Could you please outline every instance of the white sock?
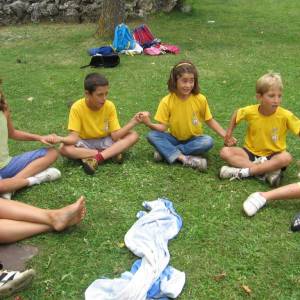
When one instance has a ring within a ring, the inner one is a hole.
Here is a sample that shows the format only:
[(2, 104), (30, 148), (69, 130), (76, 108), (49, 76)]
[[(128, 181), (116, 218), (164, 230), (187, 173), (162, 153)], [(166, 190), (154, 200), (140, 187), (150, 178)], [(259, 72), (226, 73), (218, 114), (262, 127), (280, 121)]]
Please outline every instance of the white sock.
[(40, 184), (40, 180), (38, 178), (34, 177), (28, 177), (27, 179), (29, 183), (28, 186), (37, 185), (35, 184)]
[(242, 178), (245, 178), (250, 176), (250, 169), (248, 168), (241, 168), (240, 173)]

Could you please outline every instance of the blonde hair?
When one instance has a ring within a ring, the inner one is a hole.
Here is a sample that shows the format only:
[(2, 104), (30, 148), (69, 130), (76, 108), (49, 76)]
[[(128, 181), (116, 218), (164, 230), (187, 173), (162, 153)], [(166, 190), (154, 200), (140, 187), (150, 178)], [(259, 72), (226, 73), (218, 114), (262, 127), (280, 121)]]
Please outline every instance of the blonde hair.
[(281, 75), (272, 71), (270, 71), (259, 78), (256, 83), (256, 93), (261, 95), (267, 92), (272, 88), (275, 87), (280, 89), (281, 90), (283, 89), (283, 85)]

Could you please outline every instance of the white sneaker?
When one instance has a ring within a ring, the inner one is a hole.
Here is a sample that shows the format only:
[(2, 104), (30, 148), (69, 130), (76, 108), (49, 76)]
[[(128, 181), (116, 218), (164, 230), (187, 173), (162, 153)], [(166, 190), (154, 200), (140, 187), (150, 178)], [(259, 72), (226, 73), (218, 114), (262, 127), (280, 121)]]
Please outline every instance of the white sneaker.
[(266, 203), (266, 199), (258, 192), (251, 194), (243, 204), (243, 208), (245, 212), (248, 216), (252, 216), (256, 214), (259, 209), (263, 207)]
[(207, 170), (207, 160), (203, 158), (194, 156), (185, 156), (185, 160), (183, 161), (183, 165), (186, 166), (188, 166), (197, 169), (201, 171), (203, 171)]
[(155, 150), (154, 152), (153, 159), (154, 157), (154, 161), (159, 162), (163, 161), (163, 158), (158, 151)]
[(220, 170), (219, 177), (222, 179), (231, 179), (229, 180), (237, 179), (242, 179), (241, 168), (236, 168), (227, 166), (223, 166)]
[(61, 177), (61, 173), (58, 169), (54, 168), (49, 168), (39, 173), (34, 176), (39, 182), (40, 183), (46, 182), (53, 181), (60, 178)]
[(26, 287), (31, 281), (35, 275), (35, 271), (32, 269), (30, 269), (22, 272), (16, 271), (12, 271), (0, 270), (0, 298), (9, 296), (18, 291)]
[(6, 199), (7, 200), (11, 200), (11, 198), (13, 194), (12, 192), (5, 192), (7, 193), (0, 194), (0, 198)]
[(266, 173), (265, 177), (267, 182), (269, 183), (271, 187), (278, 187), (280, 185), (282, 177), (282, 172), (280, 168), (279, 170), (271, 171), (273, 172)]
[(263, 156), (259, 157), (255, 157), (255, 160), (252, 162), (255, 164), (261, 164), (268, 160), (267, 157)]

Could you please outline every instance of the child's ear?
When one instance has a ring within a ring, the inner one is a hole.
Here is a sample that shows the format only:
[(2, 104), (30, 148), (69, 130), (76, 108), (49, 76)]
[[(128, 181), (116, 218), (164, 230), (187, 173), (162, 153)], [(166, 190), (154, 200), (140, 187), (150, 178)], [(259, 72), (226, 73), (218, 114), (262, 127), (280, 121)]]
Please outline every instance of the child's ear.
[(91, 95), (89, 91), (88, 92), (86, 89), (84, 93), (86, 98), (89, 98)]
[(256, 94), (256, 99), (259, 101), (261, 101), (262, 95), (263, 94), (257, 93)]

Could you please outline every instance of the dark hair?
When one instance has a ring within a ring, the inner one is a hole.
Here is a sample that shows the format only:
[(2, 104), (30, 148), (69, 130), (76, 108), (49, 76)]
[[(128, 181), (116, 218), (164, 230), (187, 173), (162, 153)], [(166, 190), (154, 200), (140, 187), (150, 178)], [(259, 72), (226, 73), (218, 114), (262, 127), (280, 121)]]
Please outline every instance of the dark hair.
[[(7, 109), (7, 105), (4, 94), (0, 88), (0, 111), (5, 111)], [(2, 80), (0, 78), (0, 85), (2, 84)]]
[(194, 86), (191, 93), (195, 95), (200, 93), (200, 87), (198, 81), (198, 74), (197, 70), (195, 66), (192, 62), (185, 60), (181, 61), (172, 68), (168, 82), (168, 90), (171, 92), (176, 92), (177, 88), (177, 80), (185, 73), (192, 73), (194, 76)]
[(92, 93), (96, 90), (98, 86), (108, 86), (109, 84), (108, 80), (102, 75), (101, 75), (97, 73), (91, 73), (86, 76), (84, 82), (84, 89), (90, 93)]

